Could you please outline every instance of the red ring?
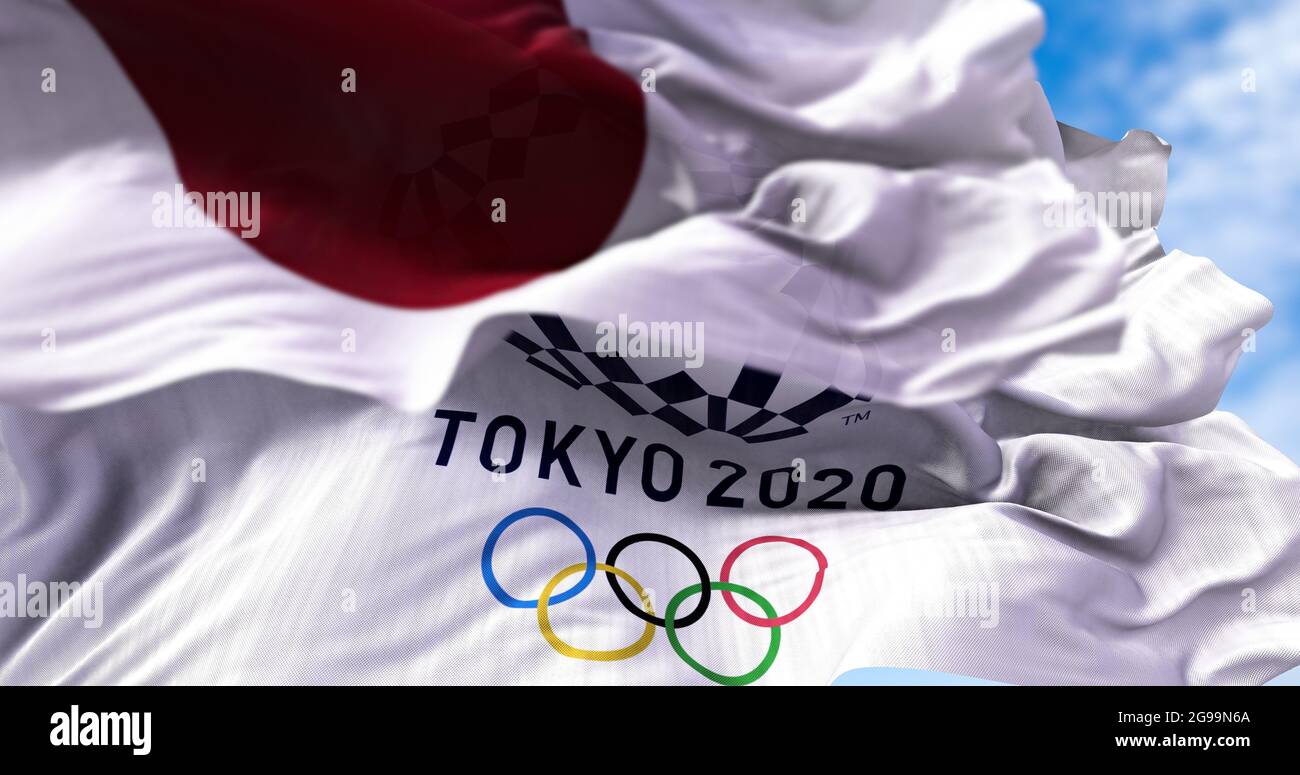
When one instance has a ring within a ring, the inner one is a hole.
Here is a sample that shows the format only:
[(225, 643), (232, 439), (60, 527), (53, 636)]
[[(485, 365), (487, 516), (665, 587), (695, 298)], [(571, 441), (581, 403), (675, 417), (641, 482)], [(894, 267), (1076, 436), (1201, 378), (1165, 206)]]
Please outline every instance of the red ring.
[(793, 544), (809, 551), (818, 560), (819, 568), (809, 594), (799, 606), (785, 615), (773, 618), (763, 618), (750, 614), (741, 608), (730, 591), (721, 591), (722, 596), (728, 607), (741, 619), (751, 624), (762, 627), (775, 627), (783, 625), (793, 620), (805, 612), (815, 600), (820, 592), (828, 562), (823, 552), (812, 544), (802, 539), (779, 536), (762, 536), (744, 542), (732, 550), (723, 563), (719, 580), (724, 583), (728, 582), (733, 564), (743, 552), (755, 545), (778, 542)]

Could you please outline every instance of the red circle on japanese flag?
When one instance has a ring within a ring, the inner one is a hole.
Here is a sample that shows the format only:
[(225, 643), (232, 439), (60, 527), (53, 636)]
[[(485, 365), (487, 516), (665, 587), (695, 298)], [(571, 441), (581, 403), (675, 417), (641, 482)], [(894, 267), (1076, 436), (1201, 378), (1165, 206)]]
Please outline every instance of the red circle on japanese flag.
[(167, 136), (187, 192), (257, 192), (260, 208), (258, 235), (246, 241), (268, 259), (331, 288), (368, 300), (403, 307), (434, 307), (468, 301), (584, 259), (602, 244), (623, 212), (639, 173), (647, 134), (639, 85), (591, 53), (583, 33), (568, 26), (560, 0), (315, 0), (309, 3), (273, 0), (73, 0), (115, 54)]

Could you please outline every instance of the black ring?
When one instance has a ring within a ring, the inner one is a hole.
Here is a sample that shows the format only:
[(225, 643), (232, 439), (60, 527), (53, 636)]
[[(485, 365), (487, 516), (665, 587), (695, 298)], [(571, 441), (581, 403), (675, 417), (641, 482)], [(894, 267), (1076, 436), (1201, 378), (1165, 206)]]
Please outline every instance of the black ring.
[[(675, 618), (674, 627), (679, 629), (689, 626), (699, 620), (704, 614), (710, 602), (711, 586), (707, 570), (698, 555), (681, 542), (669, 536), (653, 533), (640, 533), (627, 536), (617, 542), (609, 551), (605, 564), (616, 568), (616, 560), (621, 551), (634, 544), (642, 542), (654, 542), (667, 545), (681, 552), (694, 566), (699, 576), (701, 584), (700, 600), (694, 610), (688, 615), (679, 619)], [(641, 619), (661, 627), (667, 626), (664, 618), (653, 616), (635, 605), (623, 590), (614, 574), (606, 571), (607, 578), (615, 594), (625, 608)]]

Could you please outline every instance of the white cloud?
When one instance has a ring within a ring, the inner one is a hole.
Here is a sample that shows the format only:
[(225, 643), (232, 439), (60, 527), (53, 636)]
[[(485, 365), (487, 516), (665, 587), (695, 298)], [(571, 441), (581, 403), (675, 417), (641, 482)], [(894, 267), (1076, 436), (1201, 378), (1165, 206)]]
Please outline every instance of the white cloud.
[(1300, 363), (1288, 363), (1271, 369), (1265, 378), (1229, 405), (1221, 407), (1239, 416), (1258, 434), (1294, 461), (1300, 461), (1300, 411), (1296, 411), (1297, 387), (1300, 383)]
[[(1295, 138), (1300, 137), (1300, 50), (1294, 46), (1295, 31), (1300, 29), (1300, 5), (1285, 2), (1268, 10), (1240, 14), (1215, 37), (1183, 45), (1171, 59), (1134, 76), (1132, 97), (1150, 119), (1151, 127), (1173, 144), (1168, 205), (1160, 233), (1168, 246), (1211, 257), (1232, 277), (1271, 296), (1284, 295), (1300, 299), (1300, 225), (1294, 216), (1300, 205), (1300, 164), (1296, 164)], [(1243, 69), (1254, 72), (1256, 91), (1243, 91)]]

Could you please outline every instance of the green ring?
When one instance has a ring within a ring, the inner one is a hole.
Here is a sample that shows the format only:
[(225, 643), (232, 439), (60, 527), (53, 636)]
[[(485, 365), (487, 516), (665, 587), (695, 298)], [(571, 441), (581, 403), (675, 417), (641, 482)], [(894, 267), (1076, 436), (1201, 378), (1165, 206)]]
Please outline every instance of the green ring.
[[(702, 592), (702, 585), (697, 583), (681, 590), (669, 601), (664, 614), (666, 635), (672, 647), (682, 660), (706, 678), (723, 685), (742, 686), (756, 681), (768, 671), (776, 659), (780, 644), (780, 626), (770, 627), (770, 644), (766, 655), (756, 668), (740, 676), (727, 676), (708, 669), (689, 655), (679, 642), (675, 629), (675, 615), (680, 605), (688, 598)], [(728, 582), (711, 581), (710, 587), (739, 594), (757, 603), (770, 619), (778, 616), (775, 608), (764, 598), (754, 591), (740, 585)]]

